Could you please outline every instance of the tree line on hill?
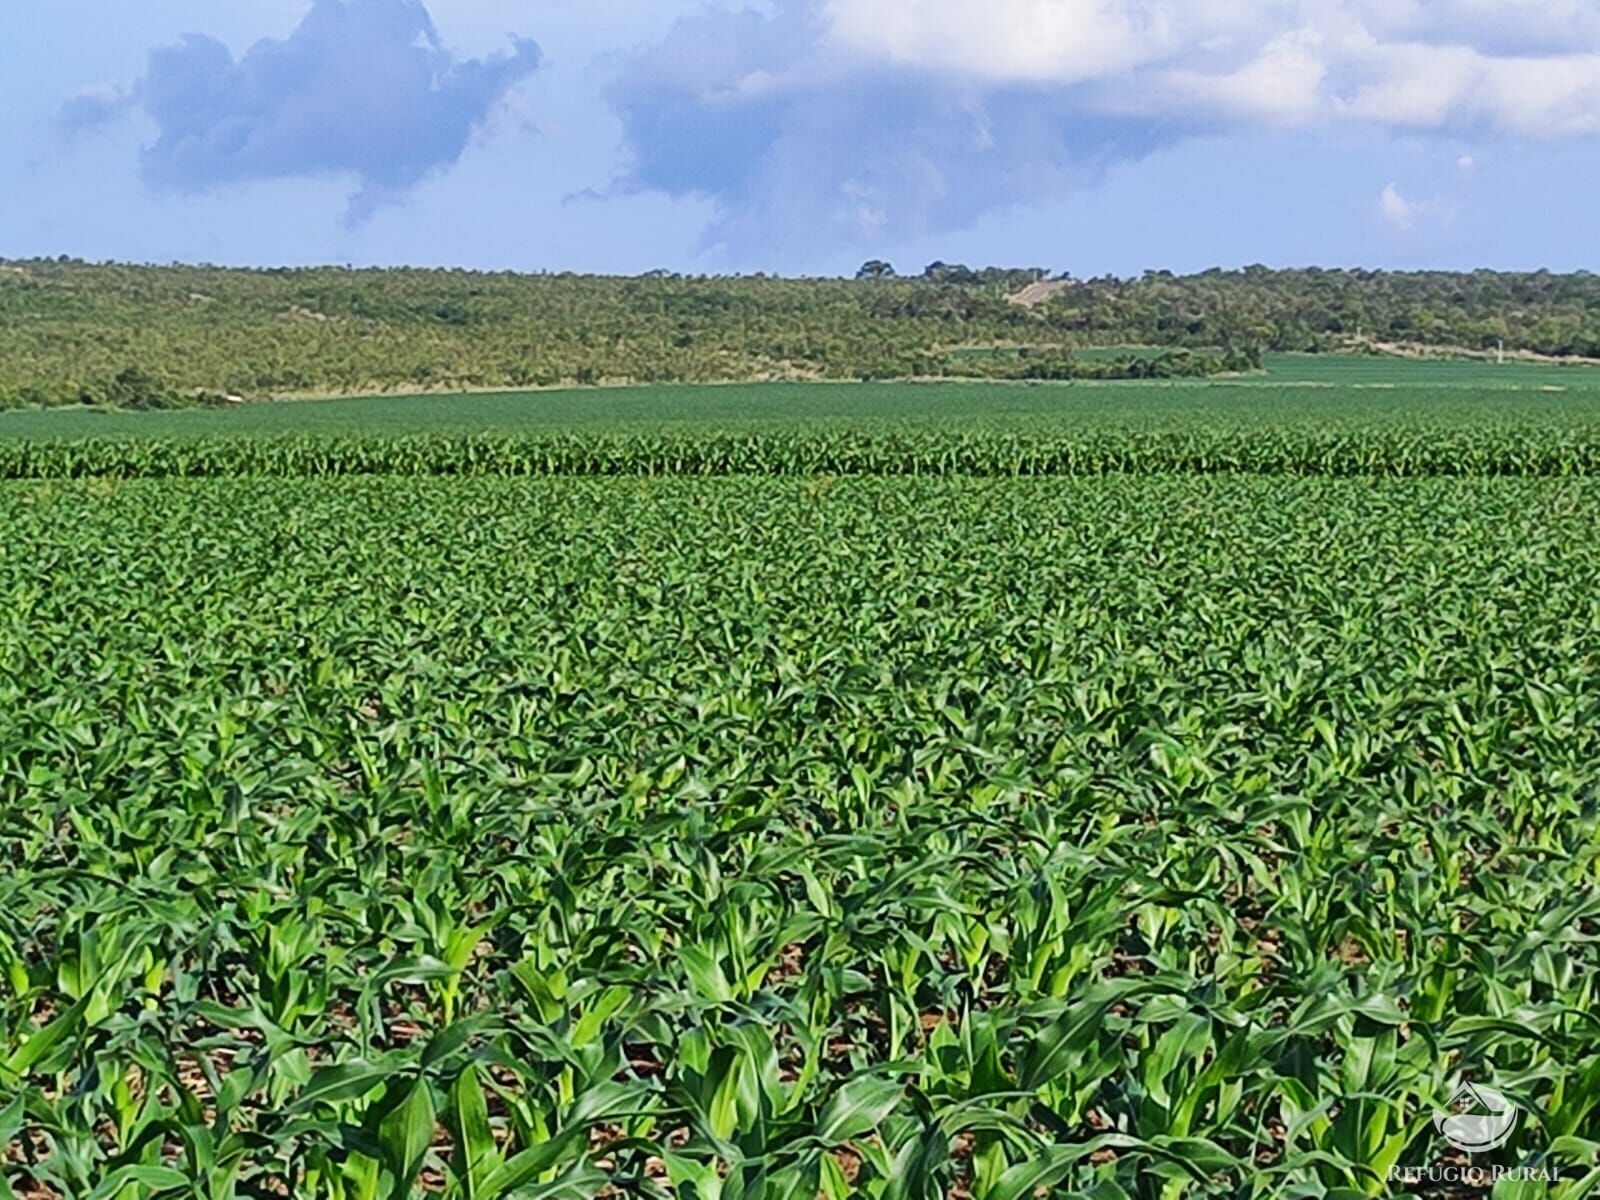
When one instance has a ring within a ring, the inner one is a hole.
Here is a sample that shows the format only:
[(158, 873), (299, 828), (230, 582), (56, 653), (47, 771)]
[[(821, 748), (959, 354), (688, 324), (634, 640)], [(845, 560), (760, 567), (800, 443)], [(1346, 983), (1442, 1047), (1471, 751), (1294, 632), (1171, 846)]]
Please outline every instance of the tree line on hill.
[[(936, 262), (915, 277), (900, 277), (886, 261), (867, 263), (857, 279), (786, 279), (767, 276), (693, 277), (661, 272), (629, 278), (408, 269), (236, 269), (33, 260), (0, 263), (0, 407), (81, 403), (129, 408), (168, 406), (295, 393), (779, 379), (1001, 378), (1054, 379), (1163, 377), (1256, 369), (1265, 350), (1331, 351), (1375, 342), (1600, 358), (1600, 278), (1592, 274), (1410, 273), (1250, 268), (1182, 276), (1153, 271), (1135, 279), (1053, 277), (1042, 269), (980, 268)], [(1148, 347), (1157, 353), (1085, 357), (1074, 353), (1088, 347)], [(1013, 302), (1019, 291), (1048, 278), (1048, 297), (1031, 307)]]

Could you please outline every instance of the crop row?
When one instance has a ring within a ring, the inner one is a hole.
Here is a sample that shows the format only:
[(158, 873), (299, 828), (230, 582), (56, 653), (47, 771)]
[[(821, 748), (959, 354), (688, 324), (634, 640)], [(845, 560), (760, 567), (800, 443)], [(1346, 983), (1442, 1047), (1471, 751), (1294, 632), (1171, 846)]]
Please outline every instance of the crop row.
[(840, 475), (1009, 477), (1135, 474), (1247, 474), (1354, 477), (1571, 477), (1600, 475), (1600, 430), (1528, 426), (1459, 428), (1400, 425), (1362, 429), (1283, 428), (1168, 430), (1110, 429), (1078, 433), (930, 430), (769, 431), (752, 433), (460, 435), (48, 440), (0, 442), (0, 479), (385, 475), (440, 476), (537, 476)]
[(1502, 1185), (1497, 1197), (1578, 1197), (1600, 1177), (1600, 594), (1600, 487), (1588, 481), (1043, 480), (420, 480), (33, 482), (0, 486), (0, 1120), (6, 1178), (25, 1197), (588, 1197), (602, 1194), (704, 1200), (873, 1200), (1381, 1196), (1389, 1167), (1439, 1161), (1431, 1115), (1465, 1078), (1500, 1088), (1524, 1114), (1501, 1160), (1562, 1172), (1562, 1184)]

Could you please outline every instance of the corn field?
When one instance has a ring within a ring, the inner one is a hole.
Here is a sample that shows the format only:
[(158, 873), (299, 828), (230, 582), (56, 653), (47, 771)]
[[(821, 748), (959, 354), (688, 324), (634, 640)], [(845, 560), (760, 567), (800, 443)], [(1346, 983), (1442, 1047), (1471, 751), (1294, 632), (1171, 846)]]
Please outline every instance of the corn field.
[(1511, 1140), (1478, 1163), (1534, 1164), (1559, 1181), (1501, 1181), (1498, 1200), (1592, 1195), (1600, 1174), (1600, 484), (1595, 473), (1600, 437), (1532, 431), (1513, 437), (1293, 433), (1244, 445), (1202, 434), (1033, 441), (998, 434), (686, 437), (0, 444), (0, 827), (0, 1148), (13, 1196), (137, 1200), (671, 1197), (692, 1200), (1356, 1199), (1392, 1194), (1391, 1169), (1451, 1160), (1433, 1119), (1464, 1080), (1498, 1088), (1522, 1114)]
[(1504, 476), (1567, 477), (1600, 475), (1600, 427), (1415, 427), (1317, 428), (1256, 430), (1107, 428), (1070, 434), (991, 430), (793, 429), (759, 432), (721, 432), (494, 435), (305, 436), (38, 440), (0, 441), (0, 479), (300, 477), (391, 475), (428, 476), (955, 476), (1000, 477), (1178, 474), (1244, 474), (1353, 477)]

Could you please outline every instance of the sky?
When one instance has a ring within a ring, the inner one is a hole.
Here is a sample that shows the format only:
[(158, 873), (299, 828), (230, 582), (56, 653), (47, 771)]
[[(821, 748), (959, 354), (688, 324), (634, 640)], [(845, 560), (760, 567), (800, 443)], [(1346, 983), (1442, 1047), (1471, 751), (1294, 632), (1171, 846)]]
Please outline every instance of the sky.
[(244, 265), (407, 264), (527, 271), (849, 274), (865, 259), (886, 259), (908, 274), (933, 261), (1037, 267), (1084, 276), (1253, 265), (1576, 270), (1600, 268), (1600, 0), (228, 0), (11, 0), (0, 13), (0, 256)]

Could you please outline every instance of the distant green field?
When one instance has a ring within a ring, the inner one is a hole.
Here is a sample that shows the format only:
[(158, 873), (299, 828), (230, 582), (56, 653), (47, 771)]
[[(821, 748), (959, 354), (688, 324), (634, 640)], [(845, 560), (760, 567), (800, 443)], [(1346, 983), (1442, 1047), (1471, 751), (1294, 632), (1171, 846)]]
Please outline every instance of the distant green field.
[(1287, 354), (1269, 356), (1267, 379), (1278, 382), (1308, 383), (1361, 388), (1447, 388), (1537, 390), (1542, 388), (1600, 390), (1600, 367), (1512, 362), (1503, 364), (1473, 359), (1407, 359), (1371, 356)]
[(1218, 424), (1352, 424), (1421, 419), (1452, 424), (1484, 422), (1591, 424), (1600, 419), (1600, 369), (1299, 355), (1273, 357), (1265, 374), (1237, 380), (1052, 384), (946, 383), (674, 385), (650, 387), (470, 394), (403, 395), (246, 405), (234, 409), (131, 413), (67, 409), (0, 413), (0, 438), (156, 437), (308, 434), (505, 433), (574, 430), (770, 429), (775, 426), (897, 425), (1072, 429), (1092, 427), (1214, 427)]

